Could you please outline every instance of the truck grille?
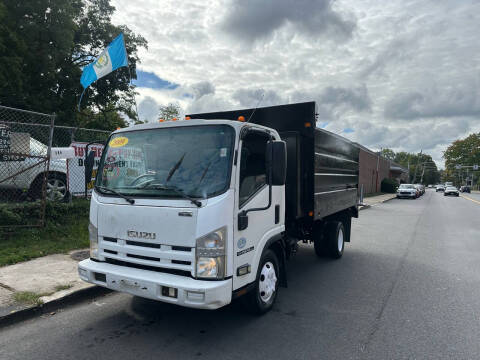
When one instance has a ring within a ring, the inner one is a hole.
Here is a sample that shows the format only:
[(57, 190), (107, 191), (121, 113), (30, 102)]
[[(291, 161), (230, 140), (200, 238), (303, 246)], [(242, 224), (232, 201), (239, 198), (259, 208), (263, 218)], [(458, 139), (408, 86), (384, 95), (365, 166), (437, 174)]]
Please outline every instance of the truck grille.
[(195, 276), (194, 262), (195, 258), (195, 248), (167, 245), (155, 242), (137, 241), (118, 239), (107, 237), (100, 237), (99, 245), (100, 255), (106, 258), (108, 262), (115, 263), (121, 263), (125, 266), (153, 269), (156, 271), (162, 271), (171, 273), (188, 274), (188, 276)]

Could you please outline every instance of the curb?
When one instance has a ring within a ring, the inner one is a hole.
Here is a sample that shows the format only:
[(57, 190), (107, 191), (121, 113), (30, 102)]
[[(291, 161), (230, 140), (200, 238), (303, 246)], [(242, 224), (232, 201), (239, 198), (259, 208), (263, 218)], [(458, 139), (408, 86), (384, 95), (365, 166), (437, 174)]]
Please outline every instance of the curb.
[(63, 307), (81, 302), (83, 300), (90, 298), (100, 297), (112, 292), (111, 290), (98, 286), (93, 286), (76, 291), (65, 296), (48, 302), (43, 304), (22, 309), (0, 317), (0, 328), (1, 328), (23, 321), (48, 313), (53, 312)]
[(369, 204), (365, 204), (365, 205), (359, 207), (359, 211), (370, 208), (373, 206), (387, 202), (396, 198), (397, 197), (391, 197), (393, 198), (386, 199), (375, 203), (370, 205)]

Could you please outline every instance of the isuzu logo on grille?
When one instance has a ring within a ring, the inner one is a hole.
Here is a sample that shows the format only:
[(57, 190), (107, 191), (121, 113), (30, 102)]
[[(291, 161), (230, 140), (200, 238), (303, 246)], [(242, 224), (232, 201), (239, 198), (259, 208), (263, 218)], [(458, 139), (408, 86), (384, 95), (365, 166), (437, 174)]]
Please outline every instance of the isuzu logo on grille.
[(128, 230), (127, 232), (127, 236), (130, 237), (134, 238), (147, 239), (153, 240), (156, 239), (156, 235), (155, 233), (143, 232), (131, 230)]

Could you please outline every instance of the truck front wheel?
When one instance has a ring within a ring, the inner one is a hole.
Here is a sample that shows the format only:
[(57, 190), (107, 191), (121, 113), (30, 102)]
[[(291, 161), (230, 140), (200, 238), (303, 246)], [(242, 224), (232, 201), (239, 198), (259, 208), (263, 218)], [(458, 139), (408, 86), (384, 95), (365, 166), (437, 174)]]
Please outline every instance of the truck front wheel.
[(342, 222), (338, 221), (333, 221), (327, 223), (324, 228), (324, 232), (323, 236), (318, 236), (321, 234), (316, 234), (314, 241), (314, 245), (315, 251), (317, 255), (322, 257), (326, 255), (332, 258), (337, 259), (341, 258), (343, 254), (344, 249), (345, 235), (345, 229)]
[(272, 308), (277, 295), (279, 282), (279, 264), (276, 254), (268, 248), (263, 255), (258, 267), (256, 279), (254, 288), (247, 295), (245, 299), (248, 310), (259, 315), (266, 313)]

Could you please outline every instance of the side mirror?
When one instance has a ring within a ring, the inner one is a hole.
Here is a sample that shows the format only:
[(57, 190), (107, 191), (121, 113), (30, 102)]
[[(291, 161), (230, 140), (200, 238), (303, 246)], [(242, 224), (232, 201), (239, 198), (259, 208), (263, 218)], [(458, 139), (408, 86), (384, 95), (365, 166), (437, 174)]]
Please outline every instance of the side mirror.
[(85, 184), (91, 183), (90, 182), (92, 177), (94, 162), (95, 154), (93, 151), (89, 151), (87, 156), (86, 157), (84, 162), (85, 170)]
[(267, 143), (266, 156), (266, 164), (267, 174), (270, 174), (270, 166), (271, 168), (271, 178), (268, 178), (268, 184), (275, 186), (280, 186), (285, 184), (286, 178), (287, 155), (286, 154), (286, 143), (283, 141), (270, 141)]

